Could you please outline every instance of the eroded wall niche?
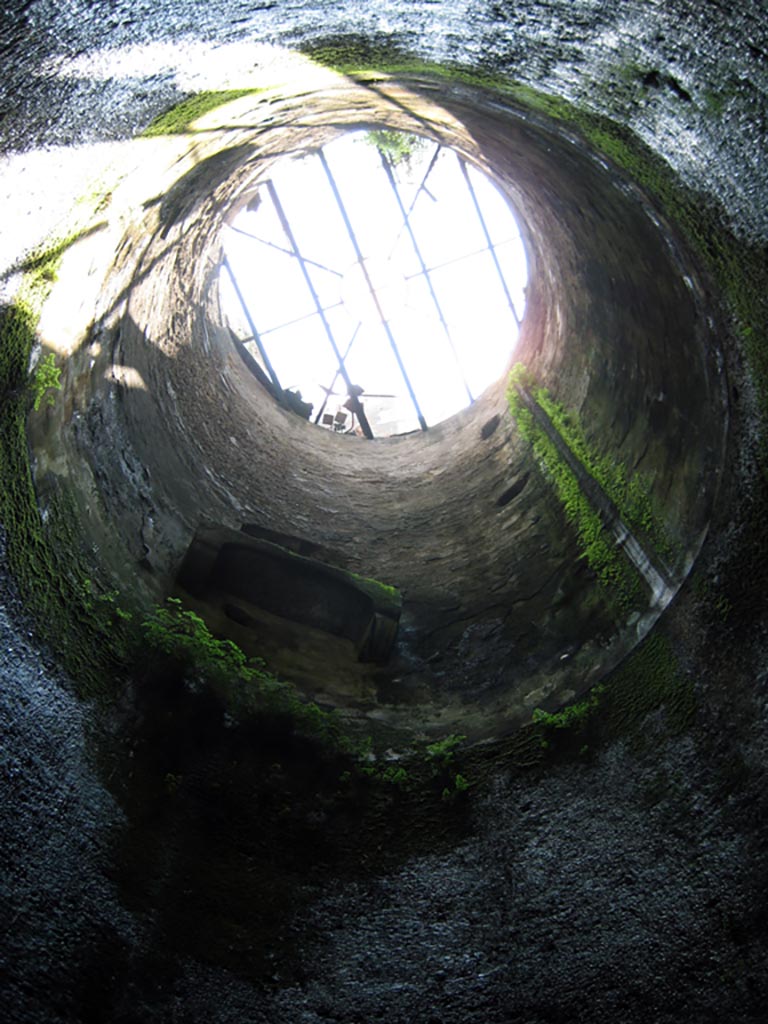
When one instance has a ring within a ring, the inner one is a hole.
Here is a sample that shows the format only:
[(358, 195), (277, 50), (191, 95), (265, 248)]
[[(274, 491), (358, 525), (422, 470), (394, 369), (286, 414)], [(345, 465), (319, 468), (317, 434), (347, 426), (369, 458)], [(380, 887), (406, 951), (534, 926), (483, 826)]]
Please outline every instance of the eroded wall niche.
[[(706, 532), (722, 459), (725, 408), (712, 325), (695, 265), (644, 196), (578, 138), (479, 89), (418, 80), (368, 86), (333, 77), (310, 94), (247, 95), (205, 116), (189, 135), (134, 143), (144, 147), (143, 165), (116, 190), (106, 230), (118, 243), (105, 263), (96, 316), (74, 343), (65, 374), (66, 401), (32, 423), (40, 493), (65, 486), (73, 492), (103, 567), (120, 586), (157, 599), (171, 590), (188, 546), (202, 522), (240, 531), (245, 526), (306, 540), (335, 565), (399, 588), (403, 602), (397, 646), (387, 665), (363, 663), (346, 646), (307, 632), (287, 645), (279, 632), (251, 627), (202, 594), (190, 602), (247, 649), (256, 646), (312, 698), (404, 732), (458, 729), (474, 738), (512, 729), (528, 719), (534, 706), (558, 706), (594, 683), (644, 636), (689, 572)], [(628, 559), (619, 524), (617, 558), (635, 582), (629, 594), (599, 583), (545, 466), (508, 411), (506, 374), (467, 410), (426, 432), (368, 441), (323, 433), (279, 406), (246, 369), (232, 340), (220, 303), (221, 228), (279, 157), (318, 146), (352, 126), (385, 126), (426, 135), (454, 148), (495, 179), (516, 209), (530, 262), (527, 310), (513, 362), (525, 363), (528, 400), (542, 386), (595, 452), (617, 465), (644, 490), (653, 516), (634, 537), (662, 583), (657, 585)]]

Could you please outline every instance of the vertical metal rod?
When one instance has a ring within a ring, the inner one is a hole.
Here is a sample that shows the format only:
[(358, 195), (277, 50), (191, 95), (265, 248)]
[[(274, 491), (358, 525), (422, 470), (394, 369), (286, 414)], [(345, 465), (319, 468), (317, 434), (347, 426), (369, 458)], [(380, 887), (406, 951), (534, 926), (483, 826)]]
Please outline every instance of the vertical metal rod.
[(355, 406), (354, 412), (357, 415), (366, 438), (373, 439), (373, 434), (362, 404), (352, 390), (352, 385), (345, 367), (343, 359), (338, 349), (333, 332), (327, 320), (322, 306), (295, 238), (272, 181), (268, 179), (266, 186), (284, 231), (298, 262), (308, 288), (312, 297), (339, 366), (339, 371)]
[[(432, 195), (425, 189), (426, 183), (436, 163), (442, 148), (438, 143), (436, 149), (421, 183), (418, 188), (406, 216), (405, 220), (407, 221), (413, 212), (415, 206), (422, 191), (427, 191), (427, 195)], [(390, 256), (393, 253), (400, 239), (402, 232), (402, 227), (397, 236), (394, 244), (390, 252)]]
[(423, 258), (410, 222), (410, 216), (406, 211), (396, 183), (390, 162), (383, 150), (378, 149), (382, 164), (400, 211), (415, 254), (421, 267), (423, 273), (440, 322), (457, 367), (459, 375), (471, 404), (474, 400), (473, 396), (465, 377), (453, 340), (431, 280), (430, 273)]
[(507, 286), (506, 280), (499, 262), (484, 218), (473, 186), (469, 176), (466, 164), (463, 160), (457, 158), (473, 202), (493, 260), (495, 265), (508, 303), (513, 316), (519, 329), (521, 323)]
[(247, 305), (226, 254), (223, 259), (223, 265), (227, 270), (235, 291), (264, 364), (275, 389), (279, 401), (285, 405), (285, 399), (283, 390), (256, 328)]
[(401, 357), (395, 340), (364, 261), (363, 255), (358, 243), (346, 210), (329, 166), (323, 152), (319, 149), (318, 156), (324, 169), (339, 210), (345, 224), (348, 234), (356, 253), (358, 261), (383, 327), (387, 336), (416, 413), (421, 429), (425, 432), (428, 428)]
[[(339, 369), (337, 368), (328, 390), (323, 401), (320, 409), (315, 419), (315, 424), (319, 424), (320, 420), (328, 402), (328, 400), (339, 376)], [(362, 324), (358, 323), (342, 358), (342, 360), (346, 366), (346, 360), (353, 344), (356, 339)]]

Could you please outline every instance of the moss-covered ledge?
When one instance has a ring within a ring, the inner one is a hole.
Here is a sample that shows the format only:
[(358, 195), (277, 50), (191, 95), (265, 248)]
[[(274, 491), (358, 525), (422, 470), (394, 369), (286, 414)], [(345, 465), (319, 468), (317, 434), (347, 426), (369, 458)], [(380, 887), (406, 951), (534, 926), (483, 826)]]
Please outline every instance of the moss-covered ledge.
[[(238, 624), (235, 638), (255, 653), (262, 651), (267, 638), (264, 634), (279, 632), (281, 622), (304, 626), (312, 633), (319, 631), (350, 642), (357, 661), (386, 664), (392, 652), (403, 601), (397, 588), (298, 553), (273, 542), (219, 525), (205, 524), (197, 530), (177, 575), (177, 584), (197, 599), (220, 608), (224, 615), (216, 615), (219, 630), (226, 631), (229, 622)], [(273, 664), (279, 669), (281, 660), (277, 651)], [(244, 637), (250, 630), (254, 634), (249, 643)]]

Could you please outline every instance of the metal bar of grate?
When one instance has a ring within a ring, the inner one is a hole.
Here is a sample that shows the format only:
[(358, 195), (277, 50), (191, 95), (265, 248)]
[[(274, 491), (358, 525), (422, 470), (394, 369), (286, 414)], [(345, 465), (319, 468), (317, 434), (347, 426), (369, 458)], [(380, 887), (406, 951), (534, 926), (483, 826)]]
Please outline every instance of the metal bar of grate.
[(474, 401), (472, 393), (466, 380), (456, 348), (431, 279), (430, 274), (423, 257), (410, 221), (410, 216), (406, 211), (396, 183), (390, 162), (383, 150), (379, 149), (382, 165), (394, 195), (400, 211), (404, 218), (404, 225), (410, 239), (413, 249), (425, 278), (434, 306), (453, 357), (460, 377), (470, 402)]
[(490, 252), (496, 268), (509, 306), (516, 323), (519, 329), (521, 323), (510, 294), (503, 271), (499, 262), (481, 209), (464, 160), (457, 158), (478, 216), (479, 221), (487, 241)]
[(373, 434), (363, 407), (354, 391), (332, 330), (327, 320), (307, 267), (299, 248), (289, 222), (272, 181), (268, 179), (266, 186), (282, 227), (300, 267), (306, 283), (312, 297), (339, 366), (339, 371), (346, 386), (354, 407), (353, 411), (357, 416), (364, 434), (369, 439), (373, 439)]
[[(428, 273), (432, 273), (490, 251), (488, 245), (481, 248), (432, 266), (426, 269)], [(498, 250), (504, 246), (512, 244), (515, 240), (514, 238), (508, 238), (493, 247)], [(422, 276), (423, 271), (418, 271), (412, 274), (405, 275), (405, 280), (410, 281)]]
[[(316, 316), (318, 312), (314, 311), (302, 316), (262, 331), (261, 334), (262, 338), (269, 334), (303, 322)], [(323, 307), (323, 312), (326, 313), (343, 306), (343, 302), (339, 301), (328, 306)]]
[(394, 243), (390, 252), (391, 257), (399, 242), (405, 223), (411, 216), (422, 191), (434, 199), (434, 198), (426, 187), (426, 183), (436, 164), (442, 148), (438, 143), (422, 180), (416, 192), (408, 210), (403, 225), (398, 232)]
[[(337, 369), (335, 374), (328, 389), (323, 389), (326, 393), (320, 409), (315, 419), (315, 424), (319, 424), (328, 402), (331, 393), (339, 377), (339, 370)], [(346, 360), (362, 326), (362, 323), (358, 323), (343, 355), (342, 361), (346, 366)]]
[(284, 392), (256, 328), (247, 305), (227, 256), (223, 257), (223, 265), (227, 270), (237, 296), (262, 359), (277, 394), (278, 400), (285, 405)]
[(426, 421), (422, 413), (415, 393), (399, 352), (397, 344), (381, 305), (376, 291), (364, 262), (364, 258), (336, 183), (323, 151), (319, 150), (317, 155), (323, 167), (358, 260), (383, 328), (386, 334), (415, 410), (420, 427), (424, 432), (428, 429)]
[[(230, 225), (230, 230), (234, 232), (275, 250), (281, 253), (292, 257), (294, 254), (289, 250), (243, 229)], [(340, 278), (343, 277), (343, 273), (311, 259), (304, 257), (306, 263), (335, 276)]]

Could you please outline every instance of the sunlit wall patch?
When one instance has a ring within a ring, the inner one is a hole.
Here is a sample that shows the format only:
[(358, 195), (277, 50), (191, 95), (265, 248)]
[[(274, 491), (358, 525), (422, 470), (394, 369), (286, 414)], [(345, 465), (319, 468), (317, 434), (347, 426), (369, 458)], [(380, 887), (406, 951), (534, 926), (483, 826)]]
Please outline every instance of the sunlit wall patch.
[(223, 307), (248, 363), (282, 403), (319, 426), (338, 433), (354, 433), (370, 438), (427, 429), (467, 406), (504, 373), (510, 363), (524, 312), (527, 266), (525, 252), (513, 211), (495, 185), (457, 152), (419, 135), (385, 130), (358, 130), (345, 134), (326, 145), (276, 163), (255, 185), (248, 201), (225, 228), (221, 286)]

